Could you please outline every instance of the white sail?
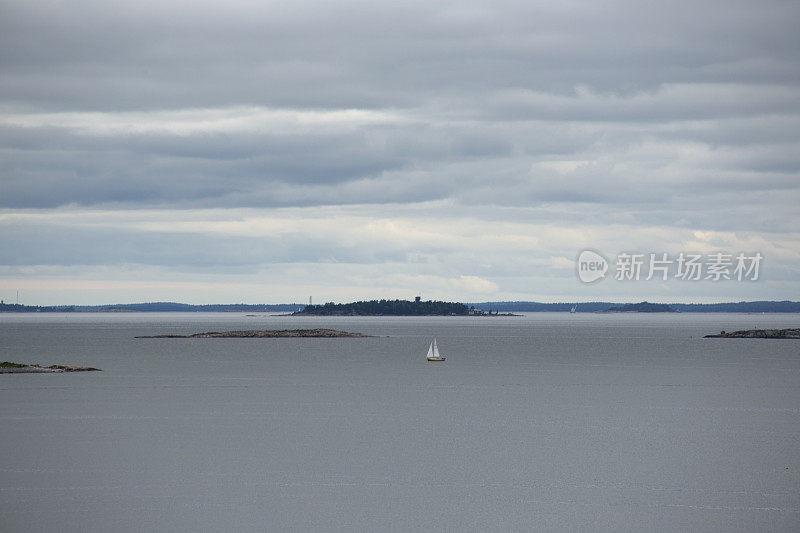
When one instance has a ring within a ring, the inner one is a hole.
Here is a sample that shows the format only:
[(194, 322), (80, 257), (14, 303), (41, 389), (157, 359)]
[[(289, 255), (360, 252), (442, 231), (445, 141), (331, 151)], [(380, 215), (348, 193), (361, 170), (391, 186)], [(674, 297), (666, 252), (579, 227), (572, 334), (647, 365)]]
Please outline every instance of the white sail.
[(429, 347), (427, 355), (427, 359), (430, 361), (444, 361), (444, 357), (441, 356), (439, 352), (437, 342), (435, 338), (434, 339)]

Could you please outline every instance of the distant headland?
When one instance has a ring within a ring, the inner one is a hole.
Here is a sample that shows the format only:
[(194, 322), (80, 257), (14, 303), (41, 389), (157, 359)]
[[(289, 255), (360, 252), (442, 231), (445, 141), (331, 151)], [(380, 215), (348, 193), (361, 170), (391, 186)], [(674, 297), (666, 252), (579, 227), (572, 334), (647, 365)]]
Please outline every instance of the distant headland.
[[(786, 301), (748, 301), (703, 304), (695, 303), (666, 303), (673, 311), (681, 313), (800, 313), (800, 302), (784, 300)], [(618, 307), (624, 304), (603, 301), (571, 303), (564, 302), (556, 303), (531, 302), (527, 301), (513, 301), (497, 302), (488, 302), (467, 304), (480, 309), (492, 308), (501, 312), (569, 312), (574, 308), (576, 313), (590, 313), (607, 311), (614, 307)]]
[[(199, 305), (170, 302), (158, 302), (86, 306), (80, 305), (65, 305), (41, 306), (5, 303), (0, 299), (0, 312), (30, 313), (35, 312), (82, 313), (90, 312), (236, 312), (241, 313), (272, 312), (305, 315), (368, 315), (372, 314), (395, 315), (453, 315), (506, 316), (510, 313), (523, 312), (568, 312), (587, 313), (611, 311), (620, 312), (615, 308), (640, 305), (648, 302), (622, 304), (610, 302), (565, 302), (551, 303), (524, 301), (499, 301), (474, 303), (422, 302), (399, 300), (376, 300), (346, 304), (305, 305), (296, 303), (284, 304), (205, 304)], [(648, 304), (668, 306), (673, 312), (688, 313), (800, 313), (800, 302), (788, 301), (749, 301), (704, 304), (682, 303)], [(384, 302), (380, 313), (362, 312), (370, 307), (374, 308), (376, 303)], [(352, 306), (345, 310), (342, 306)], [(395, 305), (390, 302), (403, 302)], [(442, 306), (430, 304), (447, 304)], [(434, 311), (428, 313), (426, 309)]]
[(157, 302), (87, 306), (76, 305), (32, 306), (20, 304), (11, 304), (0, 301), (0, 312), (132, 312), (285, 312), (293, 312), (302, 308), (301, 304), (204, 304), (198, 305), (170, 302)]
[(627, 304), (619, 306), (612, 306), (604, 312), (617, 313), (635, 312), (640, 313), (652, 313), (677, 312), (667, 304), (662, 304), (650, 303), (645, 301), (634, 304)]

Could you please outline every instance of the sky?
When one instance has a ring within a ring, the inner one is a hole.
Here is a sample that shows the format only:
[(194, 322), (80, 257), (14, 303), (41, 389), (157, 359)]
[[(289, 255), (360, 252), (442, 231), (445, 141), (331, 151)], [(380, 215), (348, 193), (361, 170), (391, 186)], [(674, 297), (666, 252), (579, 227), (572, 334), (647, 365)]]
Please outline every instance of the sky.
[[(178, 301), (190, 303), (268, 303), (421, 297), (472, 302), (506, 300), (703, 302), (800, 298), (800, 1), (765, 0), (489, 2), (457, 1), (62, 1), (0, 0), (0, 299), (38, 305)], [(679, 253), (763, 255), (758, 279), (646, 279), (615, 280), (615, 259), (622, 253), (677, 257)], [(589, 285), (578, 278), (576, 259), (585, 248), (598, 252), (610, 261), (609, 275)]]

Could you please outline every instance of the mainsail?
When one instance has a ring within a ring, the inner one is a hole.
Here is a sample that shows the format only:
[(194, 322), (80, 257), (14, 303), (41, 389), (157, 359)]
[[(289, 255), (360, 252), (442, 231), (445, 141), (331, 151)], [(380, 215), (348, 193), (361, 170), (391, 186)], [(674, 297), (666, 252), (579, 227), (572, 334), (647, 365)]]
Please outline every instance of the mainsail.
[(437, 342), (435, 338), (430, 345), (427, 354), (427, 359), (431, 361), (443, 361), (444, 359), (440, 354), (438, 348)]

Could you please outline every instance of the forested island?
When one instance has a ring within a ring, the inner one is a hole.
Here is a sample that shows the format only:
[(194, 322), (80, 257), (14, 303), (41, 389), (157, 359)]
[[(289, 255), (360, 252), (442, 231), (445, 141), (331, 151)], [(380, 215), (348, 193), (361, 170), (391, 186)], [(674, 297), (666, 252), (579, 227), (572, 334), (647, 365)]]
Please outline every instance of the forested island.
[[(330, 302), (323, 305), (309, 305), (298, 311), (292, 315), (337, 316), (399, 316), (450, 315), (470, 315), (470, 307), (462, 303), (458, 303), (438, 301), (421, 301), (418, 297), (415, 301), (401, 300), (382, 300), (360, 301), (343, 304), (337, 304)], [(473, 307), (472, 312), (476, 312)]]
[(383, 300), (360, 301), (343, 304), (338, 304), (331, 302), (321, 305), (309, 305), (292, 315), (331, 316), (516, 316), (509, 313), (501, 314), (495, 310), (490, 309), (486, 311), (462, 303), (438, 301), (422, 301), (418, 296), (414, 301), (402, 300)]

